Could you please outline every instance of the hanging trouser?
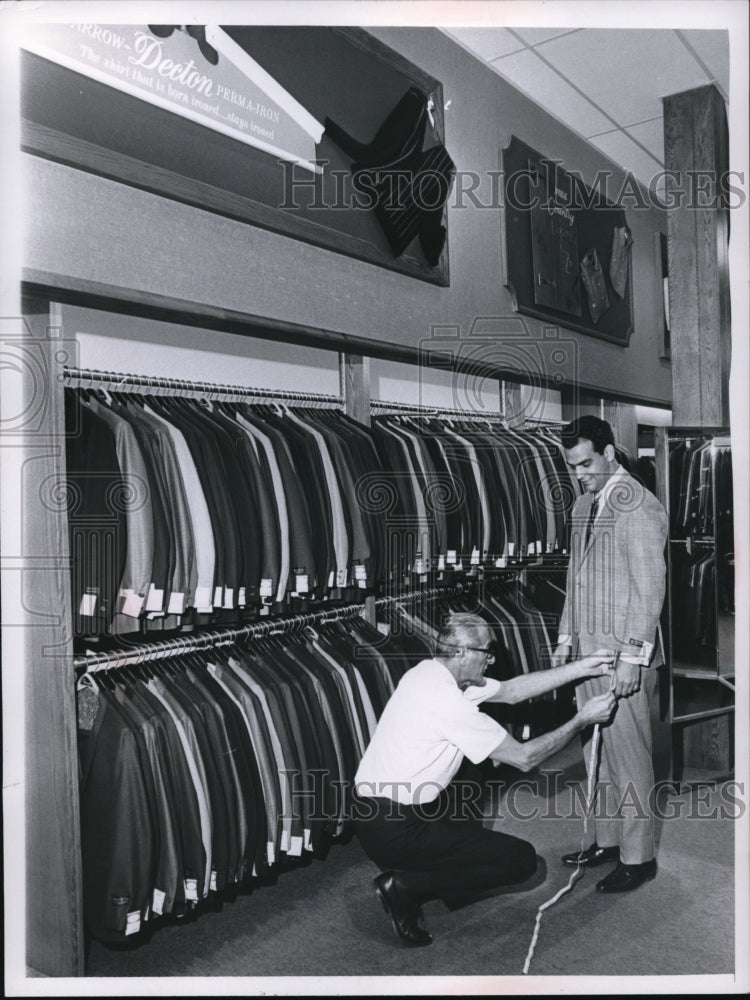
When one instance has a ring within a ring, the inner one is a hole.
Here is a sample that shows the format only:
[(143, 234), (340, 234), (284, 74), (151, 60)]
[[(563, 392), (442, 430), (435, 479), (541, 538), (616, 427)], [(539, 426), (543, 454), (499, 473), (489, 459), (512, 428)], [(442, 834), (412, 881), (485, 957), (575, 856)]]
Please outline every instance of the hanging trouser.
[(533, 846), (524, 840), (484, 827), (481, 819), (471, 808), (455, 809), (453, 797), (444, 792), (436, 800), (419, 806), (405, 805), (389, 799), (354, 795), (352, 816), (354, 830), (366, 854), (382, 870), (397, 870), (404, 886), (420, 903), (439, 898), (451, 909), (488, 895), (490, 890), (526, 881), (536, 871), (537, 857)]

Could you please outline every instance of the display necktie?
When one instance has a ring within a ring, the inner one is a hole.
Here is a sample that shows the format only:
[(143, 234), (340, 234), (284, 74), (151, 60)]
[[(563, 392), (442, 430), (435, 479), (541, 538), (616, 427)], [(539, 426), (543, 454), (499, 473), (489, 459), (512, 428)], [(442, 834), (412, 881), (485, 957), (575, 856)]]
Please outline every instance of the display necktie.
[(587, 524), (585, 540), (585, 547), (588, 547), (595, 520), (598, 510), (599, 499), (598, 495), (595, 495), (590, 509), (589, 518)]

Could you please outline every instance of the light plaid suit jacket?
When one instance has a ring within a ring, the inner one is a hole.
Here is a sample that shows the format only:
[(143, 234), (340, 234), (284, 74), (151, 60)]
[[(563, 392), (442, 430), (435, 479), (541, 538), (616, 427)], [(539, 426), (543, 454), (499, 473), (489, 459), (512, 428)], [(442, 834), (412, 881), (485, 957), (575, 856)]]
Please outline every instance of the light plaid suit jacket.
[(572, 636), (573, 656), (585, 656), (602, 647), (618, 651), (637, 659), (645, 648), (642, 643), (651, 644), (650, 666), (656, 666), (664, 661), (656, 635), (665, 594), (666, 569), (664, 551), (668, 530), (668, 516), (658, 499), (625, 471), (617, 475), (603, 501), (587, 546), (585, 542), (586, 527), (593, 498), (588, 492), (578, 498), (571, 513), (570, 558), (567, 577), (566, 598), (559, 629), (560, 634)]

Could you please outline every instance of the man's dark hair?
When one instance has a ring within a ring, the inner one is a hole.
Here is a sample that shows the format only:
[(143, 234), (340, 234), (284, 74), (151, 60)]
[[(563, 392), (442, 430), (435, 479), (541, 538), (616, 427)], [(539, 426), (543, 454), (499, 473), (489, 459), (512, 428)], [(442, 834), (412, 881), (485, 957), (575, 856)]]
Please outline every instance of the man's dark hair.
[(615, 445), (613, 433), (609, 423), (592, 415), (584, 415), (567, 424), (561, 431), (562, 444), (565, 449), (572, 449), (582, 440), (590, 441), (597, 453), (603, 454), (606, 446), (610, 444)]

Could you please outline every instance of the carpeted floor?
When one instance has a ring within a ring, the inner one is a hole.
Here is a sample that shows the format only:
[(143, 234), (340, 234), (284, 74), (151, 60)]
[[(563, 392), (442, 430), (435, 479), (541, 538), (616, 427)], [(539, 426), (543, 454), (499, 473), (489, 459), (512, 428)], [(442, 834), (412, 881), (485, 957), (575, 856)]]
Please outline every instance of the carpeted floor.
[[(181, 923), (154, 922), (147, 940), (113, 948), (93, 941), (87, 955), (87, 977), (462, 977), (465, 993), (466, 977), (521, 976), (539, 907), (567, 883), (570, 872), (558, 861), (561, 854), (580, 847), (583, 829), (580, 811), (572, 810), (572, 786), (585, 781), (580, 749), (568, 749), (511, 791), (494, 797), (494, 824), (533, 843), (545, 862), (538, 877), (524, 890), (497, 896), (452, 912), (436, 901), (425, 906), (426, 923), (436, 939), (429, 948), (407, 950), (398, 941), (372, 890), (371, 879), (377, 872), (355, 840), (333, 846), (327, 858), (282, 874), (276, 882)], [(545, 912), (529, 974), (534, 976), (698, 976), (731, 974), (734, 969), (734, 816), (729, 786), (714, 785), (663, 798), (664, 820), (659, 823), (658, 877), (631, 894), (607, 897), (595, 892), (595, 881), (609, 869), (586, 873), (566, 896)]]

